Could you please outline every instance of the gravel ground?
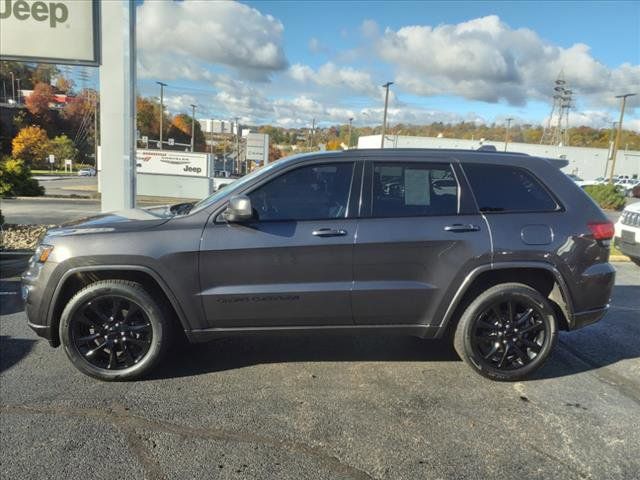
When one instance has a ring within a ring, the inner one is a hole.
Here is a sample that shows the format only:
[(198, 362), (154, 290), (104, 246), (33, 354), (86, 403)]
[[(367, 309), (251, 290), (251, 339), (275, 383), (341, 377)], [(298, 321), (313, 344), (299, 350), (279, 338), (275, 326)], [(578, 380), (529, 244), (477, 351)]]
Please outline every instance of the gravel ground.
[(45, 225), (26, 225), (4, 224), (1, 230), (1, 239), (0, 244), (1, 248), (8, 250), (32, 250), (36, 248), (39, 237), (51, 226)]
[(61, 349), (52, 349), (28, 329), (18, 294), (18, 282), (3, 280), (0, 352), (0, 479), (68, 478), (227, 479), (562, 479), (632, 479), (640, 477), (640, 343), (640, 268), (627, 263), (616, 265), (618, 273), (612, 309), (601, 322), (576, 332), (562, 334), (557, 350), (535, 378), (521, 383), (493, 383), (472, 373), (445, 344), (409, 338), (300, 336), (231, 338), (173, 351), (151, 379), (136, 382), (102, 383), (73, 370)]

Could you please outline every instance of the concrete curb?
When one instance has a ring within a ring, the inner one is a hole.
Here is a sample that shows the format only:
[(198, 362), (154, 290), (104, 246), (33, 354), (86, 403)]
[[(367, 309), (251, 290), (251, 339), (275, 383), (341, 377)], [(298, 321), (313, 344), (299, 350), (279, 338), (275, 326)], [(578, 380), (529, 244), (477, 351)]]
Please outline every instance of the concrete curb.
[(31, 197), (27, 196), (9, 197), (2, 200), (25, 200), (48, 201), (52, 201), (63, 200), (70, 201), (68, 200), (87, 202), (99, 203), (101, 200), (87, 197), (56, 196), (48, 196), (41, 196)]
[(631, 261), (629, 257), (622, 255), (610, 255), (610, 257), (609, 261), (614, 262), (629, 262)]

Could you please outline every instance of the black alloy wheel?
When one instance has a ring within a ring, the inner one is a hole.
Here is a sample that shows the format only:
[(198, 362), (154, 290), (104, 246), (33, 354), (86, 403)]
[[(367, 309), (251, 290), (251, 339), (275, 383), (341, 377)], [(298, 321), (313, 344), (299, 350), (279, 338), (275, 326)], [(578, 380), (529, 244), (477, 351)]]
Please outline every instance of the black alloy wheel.
[(68, 357), (76, 368), (85, 374), (103, 380), (130, 380), (142, 377), (151, 371), (168, 351), (174, 326), (170, 305), (161, 297), (152, 294), (140, 284), (129, 280), (109, 279), (91, 283), (75, 294), (67, 303), (60, 317), (59, 332), (61, 342)]
[(472, 334), (472, 348), (477, 352), (481, 362), (485, 362), (490, 367), (501, 370), (512, 370), (521, 368), (532, 362), (540, 353), (548, 334), (543, 315), (532, 302), (523, 302), (516, 299), (499, 300), (477, 315)]
[(478, 373), (493, 380), (506, 381), (520, 380), (530, 375), (542, 366), (557, 343), (558, 331), (558, 319), (550, 301), (539, 291), (527, 285), (518, 283), (502, 283), (489, 288), (477, 296), (465, 309), (456, 327), (453, 341), (455, 350), (464, 361)]
[(86, 361), (98, 368), (110, 370), (120, 370), (128, 368), (138, 363), (148, 353), (153, 336), (152, 326), (147, 315), (140, 305), (131, 300), (121, 296), (111, 295), (99, 297), (88, 301), (77, 310), (70, 323), (71, 335), (73, 345)]

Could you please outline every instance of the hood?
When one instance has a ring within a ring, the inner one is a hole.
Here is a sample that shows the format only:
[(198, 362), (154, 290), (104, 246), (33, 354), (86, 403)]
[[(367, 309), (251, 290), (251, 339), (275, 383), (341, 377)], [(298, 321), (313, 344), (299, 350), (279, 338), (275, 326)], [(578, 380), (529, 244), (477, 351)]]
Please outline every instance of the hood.
[(635, 202), (626, 206), (624, 210), (630, 211), (636, 213), (640, 213), (640, 201), (636, 202)]
[(106, 213), (91, 217), (84, 218), (65, 223), (48, 231), (46, 236), (62, 236), (83, 234), (117, 232), (132, 231), (141, 230), (156, 227), (165, 223), (174, 216), (171, 212), (168, 206), (157, 207), (140, 209), (140, 208), (124, 210)]

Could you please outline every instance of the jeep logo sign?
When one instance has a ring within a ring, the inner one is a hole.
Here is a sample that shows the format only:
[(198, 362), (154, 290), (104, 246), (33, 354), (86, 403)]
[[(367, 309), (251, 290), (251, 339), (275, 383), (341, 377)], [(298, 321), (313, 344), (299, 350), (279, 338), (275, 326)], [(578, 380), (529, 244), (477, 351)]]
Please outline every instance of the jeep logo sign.
[(136, 170), (138, 174), (168, 175), (172, 176), (201, 177), (205, 178), (209, 175), (211, 159), (210, 154), (185, 152), (166, 150), (144, 150), (138, 149), (136, 152)]
[(0, 0), (0, 59), (7, 60), (34, 61), (87, 65), (99, 65), (98, 27), (99, 29), (98, 16), (99, 5), (97, 0)]

